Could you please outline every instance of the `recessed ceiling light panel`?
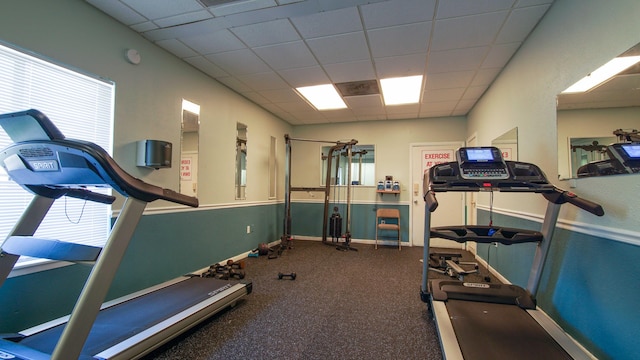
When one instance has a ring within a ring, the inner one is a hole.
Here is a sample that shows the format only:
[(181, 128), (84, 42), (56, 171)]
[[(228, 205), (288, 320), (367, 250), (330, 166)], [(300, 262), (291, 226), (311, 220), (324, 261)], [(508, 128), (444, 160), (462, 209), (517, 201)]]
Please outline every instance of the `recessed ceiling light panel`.
[(385, 105), (396, 105), (418, 103), (422, 86), (422, 75), (418, 75), (416, 76), (402, 77), (382, 79), (380, 81)]
[(325, 110), (342, 109), (347, 108), (347, 106), (336, 90), (334, 86), (330, 84), (322, 84), (324, 85), (319, 85), (295, 88), (299, 94), (318, 110)]

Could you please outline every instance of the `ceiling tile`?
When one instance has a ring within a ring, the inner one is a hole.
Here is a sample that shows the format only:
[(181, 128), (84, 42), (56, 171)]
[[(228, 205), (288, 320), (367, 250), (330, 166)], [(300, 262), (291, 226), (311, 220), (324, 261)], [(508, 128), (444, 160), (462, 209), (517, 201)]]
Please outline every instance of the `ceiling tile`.
[(250, 47), (256, 47), (276, 44), (286, 42), (300, 40), (300, 37), (289, 21), (285, 19), (280, 19), (272, 21), (231, 28), (230, 30), (241, 40)]
[(434, 51), (463, 48), (471, 46), (478, 46), (491, 44), (508, 15), (507, 11), (479, 15), (448, 19), (436, 22), (431, 46)]
[(511, 44), (496, 45), (492, 46), (487, 56), (483, 62), (482, 65), (483, 68), (498, 68), (504, 67), (518, 49), (521, 43), (509, 43)]
[(493, 82), (493, 81), (501, 71), (501, 68), (487, 68), (485, 69), (481, 69), (477, 71), (475, 76), (470, 86), (477, 86), (482, 85), (487, 86)]
[(264, 97), (270, 101), (274, 103), (279, 103), (294, 102), (300, 99), (295, 91), (290, 88), (285, 88), (287, 89), (267, 90), (261, 92)]
[(239, 81), (237, 77), (228, 76), (226, 77), (220, 77), (216, 78), (216, 80), (225, 85), (231, 89), (239, 93), (251, 92), (253, 90), (241, 82)]
[(474, 47), (470, 48), (431, 52), (426, 70), (430, 73), (436, 73), (457, 71), (472, 70), (479, 68), (489, 48), (484, 46), (482, 47)]
[(330, 83), (331, 81), (320, 66), (311, 67), (288, 69), (278, 71), (281, 77), (289, 84), (293, 87), (310, 86), (310, 85), (325, 84)]
[(142, 15), (151, 20), (153, 20), (187, 13), (203, 9), (203, 6), (197, 0), (183, 0), (179, 1), (169, 0), (120, 0)]
[(515, 0), (479, 0), (477, 1), (440, 1), (438, 5), (437, 19), (445, 19), (447, 18), (465, 16), (475, 14), (479, 14), (504, 10), (511, 8), (515, 2)]
[(356, 7), (348, 8), (298, 17), (291, 18), (291, 20), (302, 36), (307, 39), (360, 31), (362, 30), (361, 21)]
[(424, 92), (423, 99), (426, 102), (434, 102), (455, 101), (459, 100), (462, 96), (466, 88), (454, 88), (450, 89), (429, 90)]
[(551, 5), (542, 5), (540, 6), (530, 7), (513, 10), (500, 32), (495, 42), (497, 43), (522, 42), (527, 36), (537, 24), (542, 16), (543, 16)]
[(225, 77), (230, 75), (216, 65), (211, 62), (203, 56), (192, 57), (182, 59), (214, 78)]
[(240, 94), (255, 103), (261, 105), (269, 104), (272, 102), (263, 96), (262, 96), (260, 92), (244, 92)]
[(366, 29), (371, 29), (427, 21), (432, 20), (434, 14), (436, 1), (434, 0), (405, 0), (401, 1), (389, 1), (361, 6), (361, 12)]
[(377, 94), (375, 95), (353, 96), (343, 97), (348, 106), (359, 114), (370, 114), (379, 112), (384, 111), (384, 107), (381, 95)]
[(418, 112), (421, 104), (407, 104), (403, 105), (386, 106), (385, 109), (388, 116), (395, 114), (404, 114), (409, 116), (406, 118), (413, 117), (417, 117)]
[(233, 34), (227, 30), (222, 30), (214, 32), (179, 38), (182, 42), (196, 51), (204, 55), (242, 49), (247, 47)]
[(553, 3), (554, 0), (519, 0), (516, 6), (520, 8), (521, 7), (535, 6), (536, 5), (549, 4)]
[(129, 26), (135, 24), (147, 21), (147, 19), (136, 12), (133, 9), (119, 1), (107, 0), (87, 0), (87, 2), (99, 9), (108, 14), (122, 23)]
[(208, 11), (203, 10), (172, 16), (152, 21), (162, 28), (201, 21), (207, 19), (209, 19), (213, 17)]
[(467, 87), (471, 82), (475, 74), (475, 71), (470, 70), (468, 71), (453, 72), (445, 73), (427, 74), (426, 85), (426, 90), (442, 89), (462, 87)]
[(241, 75), (264, 72), (271, 70), (266, 64), (249, 49), (241, 49), (243, 50), (238, 50), (215, 54), (205, 56), (208, 58), (208, 59), (217, 64), (224, 70), (230, 74), (235, 75)]
[(256, 91), (271, 90), (275, 89), (290, 88), (275, 72), (266, 72), (264, 73), (260, 73), (245, 75), (238, 76), (238, 79), (252, 89)]
[(472, 86), (468, 88), (467, 88), (463, 96), (462, 95), (462, 100), (476, 100), (480, 98), (484, 93), (488, 87), (489, 86)]
[(364, 34), (363, 32), (356, 32), (352, 33), (344, 34), (307, 40), (307, 44), (318, 59), (323, 64), (347, 62), (368, 59), (369, 57), (369, 52)]
[(150, 21), (146, 21), (146, 22), (136, 24), (131, 26), (132, 30), (143, 33), (147, 31), (149, 31), (154, 30), (159, 28), (157, 25)]
[(373, 57), (383, 57), (394, 56), (426, 52), (430, 34), (431, 22), (421, 22), (412, 24), (376, 29), (367, 31)]
[(254, 48), (255, 53), (270, 66), (276, 70), (281, 70), (291, 68), (311, 67), (318, 64), (313, 55), (302, 41), (295, 41), (297, 42), (292, 42), (269, 46)]
[(324, 68), (331, 79), (335, 83), (363, 80), (374, 79), (375, 75), (373, 65), (370, 60), (361, 60), (363, 61), (346, 62), (342, 63), (328, 64), (324, 65)]
[(157, 45), (165, 49), (181, 58), (198, 56), (199, 54), (179, 41), (174, 39), (164, 40), (156, 42), (156, 46)]
[[(239, 0), (227, 5), (205, 8), (196, 0), (85, 0), (158, 45), (280, 118), (292, 124), (303, 124), (458, 115), (464, 116), (492, 83), (548, 9), (553, 0), (479, 0), (467, 1), (445, 0)], [(348, 109), (341, 111), (318, 112), (296, 93), (294, 87), (329, 83), (369, 80), (418, 74), (426, 75), (422, 104), (404, 108), (383, 106), (380, 96), (347, 98)]]
[(238, 1), (226, 4), (209, 8), (209, 11), (216, 16), (224, 16), (254, 10), (275, 6), (278, 4), (273, 0), (253, 0), (251, 1)]
[(377, 74), (379, 78), (397, 77), (423, 74), (425, 70), (426, 60), (426, 54), (413, 54), (411, 55), (397, 56), (391, 57), (379, 58), (375, 59), (375, 65)]

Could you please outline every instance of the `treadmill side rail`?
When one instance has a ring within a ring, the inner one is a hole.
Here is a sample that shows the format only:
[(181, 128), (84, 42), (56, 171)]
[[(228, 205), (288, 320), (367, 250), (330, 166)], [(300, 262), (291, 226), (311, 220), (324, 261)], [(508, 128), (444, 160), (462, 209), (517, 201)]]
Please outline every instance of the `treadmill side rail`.
[(444, 360), (463, 360), (464, 358), (462, 354), (460, 345), (458, 342), (445, 302), (439, 301), (432, 301), (431, 304), (432, 310), (434, 314), (434, 319), (439, 334), (439, 338)]
[(207, 300), (176, 314), (120, 343), (114, 345), (95, 355), (94, 358), (102, 360), (122, 360), (137, 359), (149, 353), (194, 326), (227, 307), (232, 306), (241, 298), (250, 293), (251, 283), (238, 283), (236, 284), (229, 284), (223, 288), (219, 289), (221, 291)]

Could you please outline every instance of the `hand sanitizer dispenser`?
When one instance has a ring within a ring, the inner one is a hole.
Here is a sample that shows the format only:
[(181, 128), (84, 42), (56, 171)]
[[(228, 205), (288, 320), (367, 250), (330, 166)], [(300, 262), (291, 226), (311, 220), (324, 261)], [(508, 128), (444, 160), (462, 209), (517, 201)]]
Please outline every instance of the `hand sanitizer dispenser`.
[(157, 169), (164, 168), (171, 168), (172, 144), (169, 142), (158, 140), (141, 140), (137, 142), (137, 166), (146, 167)]

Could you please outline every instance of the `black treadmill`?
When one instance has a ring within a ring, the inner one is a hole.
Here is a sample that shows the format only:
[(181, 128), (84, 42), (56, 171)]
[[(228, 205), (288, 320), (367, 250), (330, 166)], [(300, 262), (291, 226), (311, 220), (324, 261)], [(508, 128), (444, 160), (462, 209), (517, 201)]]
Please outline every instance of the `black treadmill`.
[[(146, 183), (126, 173), (102, 148), (90, 142), (67, 139), (44, 114), (34, 109), (20, 112), (0, 115), (0, 125), (14, 142), (0, 152), (0, 162), (11, 179), (35, 195), (32, 201), (1, 246), (0, 259), (0, 286), (4, 282), (21, 255), (64, 261), (95, 263), (71, 314), (63, 317), (0, 339), (0, 359), (130, 359), (139, 358), (228, 306), (232, 306), (240, 299), (251, 292), (252, 286), (250, 282), (227, 281), (194, 275), (181, 277), (103, 304), (106, 294), (147, 203), (157, 200), (164, 200), (192, 207), (198, 207), (198, 199)], [(116, 197), (89, 190), (96, 187), (110, 187), (124, 196), (126, 200), (103, 248), (34, 237), (33, 235), (56, 199), (66, 196), (107, 204), (112, 204)]]
[[(460, 148), (457, 152), (457, 161), (435, 165), (424, 174), (423, 189), (425, 204), (425, 227), (424, 244), (424, 258), (429, 260), (429, 245), (431, 237), (439, 237), (459, 242), (474, 241), (482, 243), (492, 243), (497, 242), (508, 245), (533, 242), (538, 244), (526, 289), (510, 284), (474, 283), (457, 280), (429, 280), (428, 261), (424, 261), (421, 288), (421, 299), (428, 303), (436, 324), (444, 359), (591, 359), (590, 355), (572, 340), (563, 330), (536, 307), (536, 294), (561, 205), (568, 202), (599, 217), (605, 214), (600, 205), (578, 198), (575, 194), (561, 190), (550, 184), (542, 171), (534, 164), (503, 160), (500, 150), (494, 147)], [(464, 192), (493, 191), (541, 194), (549, 201), (541, 231), (476, 225), (448, 226), (431, 228), (431, 213), (437, 209), (436, 193), (451, 191)]]

